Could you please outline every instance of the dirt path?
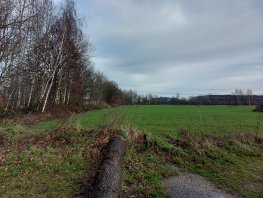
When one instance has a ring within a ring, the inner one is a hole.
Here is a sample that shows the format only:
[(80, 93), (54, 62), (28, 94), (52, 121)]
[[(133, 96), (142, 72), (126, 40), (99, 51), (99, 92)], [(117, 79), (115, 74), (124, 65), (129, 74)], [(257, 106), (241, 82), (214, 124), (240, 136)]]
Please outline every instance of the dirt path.
[(177, 197), (184, 198), (236, 198), (236, 197), (223, 191), (223, 190), (219, 189), (213, 184), (202, 177), (198, 175), (182, 172), (177, 170), (177, 172), (179, 172), (179, 176), (172, 177), (167, 180), (166, 182), (168, 194), (170, 198), (179, 198)]

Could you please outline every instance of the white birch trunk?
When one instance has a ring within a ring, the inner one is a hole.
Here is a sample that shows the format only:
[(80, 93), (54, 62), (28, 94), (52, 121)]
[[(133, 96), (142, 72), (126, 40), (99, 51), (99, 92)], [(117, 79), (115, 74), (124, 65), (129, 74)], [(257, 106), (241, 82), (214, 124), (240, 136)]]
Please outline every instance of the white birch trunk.
[(64, 106), (66, 104), (67, 92), (67, 85), (66, 83), (64, 90), (63, 103)]
[(68, 91), (67, 95), (68, 93), (67, 98), (67, 105), (69, 105), (70, 100), (70, 96), (71, 88), (72, 80), (70, 80), (70, 83)]
[(57, 106), (60, 102), (60, 97), (61, 93), (60, 92), (61, 88), (60, 85), (61, 87), (62, 77), (60, 77), (56, 92), (55, 97), (55, 104), (57, 104)]
[(28, 102), (27, 107), (29, 107), (31, 103), (32, 95), (35, 82), (35, 77), (34, 79), (31, 86), (30, 91)]
[(56, 68), (53, 72), (51, 81), (47, 92), (43, 106), (41, 113), (43, 113), (45, 110), (48, 98), (49, 98), (50, 92), (54, 82), (56, 72)]
[(13, 94), (14, 90), (13, 90), (9, 96), (7, 104), (5, 110), (5, 112), (7, 112), (9, 105), (11, 101), (11, 98)]
[(20, 108), (21, 104), (21, 87), (20, 78), (18, 78), (18, 94), (17, 103), (17, 107)]

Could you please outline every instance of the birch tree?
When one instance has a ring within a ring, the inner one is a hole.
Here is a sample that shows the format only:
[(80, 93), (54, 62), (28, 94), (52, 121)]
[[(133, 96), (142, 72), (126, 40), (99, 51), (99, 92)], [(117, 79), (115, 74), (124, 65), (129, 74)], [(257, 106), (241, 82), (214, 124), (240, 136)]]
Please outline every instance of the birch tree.
[(77, 16), (74, 1), (67, 0), (59, 6), (54, 5), (53, 0), (0, 0), (0, 67), (0, 104), (1, 112), (5, 112), (34, 111), (43, 113), (49, 108), (53, 108), (57, 106), (63, 106), (65, 107), (82, 104), (89, 94), (90, 100), (103, 100), (103, 94), (107, 80), (104, 75), (94, 71), (91, 65), (91, 56), (93, 48), (88, 39), (86, 39), (81, 29), (81, 21)]

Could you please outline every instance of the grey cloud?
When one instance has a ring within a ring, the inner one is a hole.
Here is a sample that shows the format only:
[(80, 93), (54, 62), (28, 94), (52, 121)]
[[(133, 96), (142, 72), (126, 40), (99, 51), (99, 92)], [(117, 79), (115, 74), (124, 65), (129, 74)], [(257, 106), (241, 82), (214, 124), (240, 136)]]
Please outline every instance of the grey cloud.
[[(172, 95), (177, 91), (182, 92), (186, 90), (177, 90), (171, 91), (173, 87), (185, 87), (194, 89), (201, 88), (221, 88), (225, 89), (234, 88), (260, 88), (263, 80), (263, 36), (263, 2), (259, 0), (220, 0), (202, 0), (198, 1), (186, 0), (166, 0), (162, 1), (156, 0), (151, 1), (145, 0), (91, 0), (87, 1), (77, 0), (77, 6), (82, 15), (86, 15), (88, 24), (87, 33), (95, 45), (97, 50), (95, 59), (96, 67), (112, 79), (118, 82), (122, 88), (130, 88), (137, 89), (142, 92), (148, 91), (165, 93), (161, 95)], [(204, 94), (207, 90), (195, 90), (193, 94)], [(147, 90), (141, 86), (148, 86)], [(263, 93), (258, 89), (256, 93)], [(157, 89), (158, 85), (163, 89)]]

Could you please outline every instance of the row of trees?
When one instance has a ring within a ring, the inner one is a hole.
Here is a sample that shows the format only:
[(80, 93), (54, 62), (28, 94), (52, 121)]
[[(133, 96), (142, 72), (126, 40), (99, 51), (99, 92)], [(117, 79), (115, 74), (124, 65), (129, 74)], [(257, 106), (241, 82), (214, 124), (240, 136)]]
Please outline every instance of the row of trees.
[(52, 0), (2, 0), (0, 6), (1, 14), (0, 25), (0, 38), (1, 42), (0, 51), (0, 62), (1, 66), (0, 83), (1, 102), (4, 107), (4, 111), (17, 110), (17, 109), (30, 108), (43, 112), (46, 110), (47, 105), (67, 105), (71, 102), (78, 102), (83, 92), (83, 79), (89, 56), (89, 42), (85, 40), (79, 27), (78, 21), (76, 15), (73, 1), (67, 1), (57, 9), (54, 7)]
[(247, 100), (245, 99), (248, 98), (249, 107), (251, 105), (251, 101), (252, 99), (253, 93), (252, 89), (248, 89), (244, 91), (245, 90), (239, 89), (235, 89), (233, 93), (232, 91), (232, 95), (235, 97), (236, 103), (236, 105), (245, 104), (243, 103)]
[(176, 97), (165, 97), (153, 96), (152, 94), (144, 95), (139, 95), (136, 91), (128, 90), (130, 91), (125, 91), (123, 92), (124, 98), (124, 103), (127, 104), (175, 104), (173, 105), (191, 104), (195, 105), (196, 104), (207, 104), (236, 105), (249, 105), (253, 104), (253, 105), (257, 104), (262, 103), (263, 99), (263, 96), (254, 96), (251, 89), (244, 90), (240, 89), (235, 89), (231, 94), (223, 95), (216, 95), (210, 94), (201, 96), (197, 96), (188, 98), (180, 97), (179, 93), (176, 94)]
[(0, 0), (0, 107), (1, 113), (5, 112), (8, 113), (20, 110), (30, 110), (39, 112), (43, 112), (48, 108), (56, 106), (65, 106), (78, 105), (84, 101), (104, 101), (110, 104), (120, 103), (122, 93), (117, 84), (107, 79), (103, 74), (96, 72), (92, 66), (91, 59), (93, 48), (88, 39), (86, 39), (81, 29), (81, 21), (78, 19), (73, 1), (67, 0), (58, 6), (54, 4), (53, 0)]

